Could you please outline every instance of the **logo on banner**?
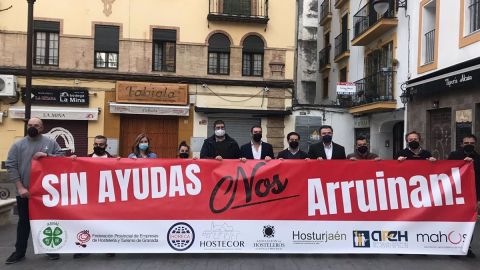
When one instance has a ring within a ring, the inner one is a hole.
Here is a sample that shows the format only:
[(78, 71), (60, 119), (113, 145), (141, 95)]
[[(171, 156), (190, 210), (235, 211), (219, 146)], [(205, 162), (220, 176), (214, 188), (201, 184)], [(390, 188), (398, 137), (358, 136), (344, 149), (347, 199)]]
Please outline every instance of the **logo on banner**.
[(65, 229), (57, 222), (49, 222), (38, 234), (38, 239), (41, 246), (45, 249), (52, 251), (62, 248), (65, 244), (67, 238), (67, 234)]
[(285, 246), (284, 242), (280, 240), (276, 239), (272, 239), (275, 237), (276, 230), (275, 232), (275, 226), (271, 225), (264, 225), (262, 231), (261, 231), (263, 235), (263, 239), (257, 241), (253, 243), (253, 247), (257, 250), (282, 250)]
[(321, 232), (311, 231), (313, 232), (303, 232), (298, 230), (296, 231), (292, 231), (292, 236), (293, 244), (324, 244), (328, 242), (337, 241), (346, 241), (347, 237), (347, 234), (338, 232), (332, 233), (327, 231)]
[(77, 234), (77, 242), (75, 242), (76, 245), (80, 247), (86, 248), (87, 247), (86, 243), (90, 241), (91, 237), (91, 236), (88, 230), (83, 230)]
[(408, 231), (397, 231), (377, 230), (373, 231), (363, 230), (354, 230), (353, 233), (353, 247), (358, 248), (408, 248)]
[(184, 251), (190, 248), (194, 244), (195, 234), (193, 228), (188, 224), (183, 222), (179, 222), (171, 226), (167, 234), (167, 242), (171, 248), (177, 251)]
[(439, 247), (439, 246), (447, 248), (452, 248), (461, 247), (465, 241), (467, 234), (462, 233), (452, 230), (454, 231), (444, 232), (440, 231), (437, 233), (418, 233), (416, 236), (416, 241), (419, 243), (426, 243), (431, 245), (425, 247)]
[(267, 225), (263, 227), (263, 233), (264, 237), (269, 238), (273, 238), (275, 235), (275, 227), (271, 225)]
[(200, 241), (199, 244), (201, 248), (210, 249), (240, 249), (245, 247), (245, 242), (239, 239), (240, 232), (235, 230), (234, 227), (226, 223), (218, 223), (212, 222), (209, 230), (203, 231), (202, 235), (205, 240)]

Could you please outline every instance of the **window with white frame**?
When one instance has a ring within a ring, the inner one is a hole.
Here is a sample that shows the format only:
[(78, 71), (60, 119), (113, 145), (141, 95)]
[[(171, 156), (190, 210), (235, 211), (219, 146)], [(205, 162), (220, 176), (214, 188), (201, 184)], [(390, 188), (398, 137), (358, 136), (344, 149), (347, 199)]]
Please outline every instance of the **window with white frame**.
[(37, 19), (34, 23), (34, 64), (39, 65), (47, 65), (58, 66), (59, 62), (59, 41), (60, 23), (52, 21), (39, 21)]
[(118, 69), (119, 42), (119, 26), (99, 25), (95, 25), (95, 37), (94, 41), (95, 59), (95, 68), (109, 68)]

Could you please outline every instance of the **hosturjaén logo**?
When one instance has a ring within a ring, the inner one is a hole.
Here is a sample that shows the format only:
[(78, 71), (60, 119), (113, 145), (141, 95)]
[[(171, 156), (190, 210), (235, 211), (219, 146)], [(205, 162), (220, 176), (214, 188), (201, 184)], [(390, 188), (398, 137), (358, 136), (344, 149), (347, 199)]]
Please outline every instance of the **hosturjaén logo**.
[(193, 228), (188, 224), (183, 222), (179, 222), (171, 226), (167, 234), (167, 242), (171, 248), (177, 251), (185, 251), (193, 245), (195, 238), (195, 234)]
[(264, 237), (269, 238), (273, 238), (275, 235), (275, 227), (271, 225), (265, 225), (263, 228), (263, 233)]

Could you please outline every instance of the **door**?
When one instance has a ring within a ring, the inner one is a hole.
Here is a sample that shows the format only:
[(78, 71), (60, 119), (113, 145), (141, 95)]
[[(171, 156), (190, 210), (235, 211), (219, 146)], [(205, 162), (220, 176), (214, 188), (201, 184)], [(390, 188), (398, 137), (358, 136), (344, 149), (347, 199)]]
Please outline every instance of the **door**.
[(429, 144), (427, 150), (431, 150), (432, 156), (438, 159), (447, 159), (449, 154), (451, 151), (451, 108), (446, 108), (444, 109), (430, 110), (429, 113), (430, 125), (428, 137), (429, 138), (428, 142)]
[(395, 124), (393, 128), (393, 140), (392, 147), (393, 155), (393, 159), (397, 159), (398, 158), (397, 154), (402, 148), (403, 150), (404, 143), (403, 145), (404, 139), (404, 123), (403, 121)]
[(120, 157), (126, 157), (133, 151), (132, 148), (136, 138), (141, 133), (146, 133), (150, 140), (150, 148), (152, 152), (156, 153), (159, 158), (175, 158), (177, 154), (178, 140), (178, 117), (154, 116), (132, 115), (122, 115), (120, 127), (121, 128), (120, 141)]

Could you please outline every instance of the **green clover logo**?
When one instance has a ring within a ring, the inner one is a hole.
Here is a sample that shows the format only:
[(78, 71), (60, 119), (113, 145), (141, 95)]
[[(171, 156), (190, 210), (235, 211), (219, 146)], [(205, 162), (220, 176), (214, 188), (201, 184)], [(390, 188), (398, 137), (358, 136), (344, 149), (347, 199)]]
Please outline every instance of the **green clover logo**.
[(60, 236), (63, 234), (63, 230), (59, 227), (55, 227), (52, 231), (52, 227), (47, 227), (47, 228), (43, 230), (43, 235), (47, 236), (42, 239), (42, 240), (45, 245), (53, 248), (59, 246), (62, 242), (62, 240)]

